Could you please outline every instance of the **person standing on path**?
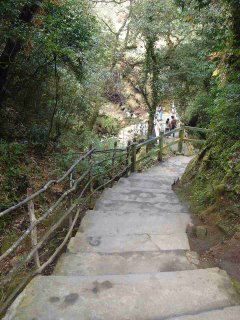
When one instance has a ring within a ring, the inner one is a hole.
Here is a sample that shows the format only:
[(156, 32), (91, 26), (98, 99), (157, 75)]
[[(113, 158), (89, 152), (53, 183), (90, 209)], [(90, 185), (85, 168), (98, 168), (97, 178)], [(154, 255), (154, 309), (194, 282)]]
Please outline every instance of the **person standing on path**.
[(172, 115), (175, 115), (176, 113), (176, 108), (173, 100), (172, 107)]
[(163, 119), (163, 108), (160, 104), (157, 108), (157, 117), (159, 121), (162, 121)]
[(161, 123), (163, 119), (163, 107), (159, 105), (156, 109), (155, 118), (155, 124), (154, 122), (156, 136), (159, 136), (161, 129)]
[(168, 117), (165, 124), (165, 131), (166, 133), (170, 131), (170, 120)]
[[(177, 128), (177, 122), (174, 116), (173, 115), (171, 116), (170, 129), (173, 130)], [(175, 135), (175, 133), (173, 133), (173, 138)]]

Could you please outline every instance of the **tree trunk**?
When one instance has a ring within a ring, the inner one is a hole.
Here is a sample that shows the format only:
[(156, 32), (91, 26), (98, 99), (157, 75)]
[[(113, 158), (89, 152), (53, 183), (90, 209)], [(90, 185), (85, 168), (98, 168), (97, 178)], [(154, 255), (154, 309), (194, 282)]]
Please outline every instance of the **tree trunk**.
[[(148, 125), (148, 139), (150, 139), (154, 136), (155, 136), (154, 120), (155, 112), (154, 113), (150, 112), (149, 114)], [(148, 144), (146, 147), (146, 151), (148, 152), (152, 149), (153, 145), (152, 144)]]
[(240, 46), (240, 4), (239, 0), (230, 0), (231, 11), (232, 19), (232, 45), (234, 52), (231, 61), (231, 63), (236, 71), (240, 71), (240, 56), (239, 52)]
[(154, 130), (154, 113), (149, 112), (151, 113), (149, 113), (148, 126), (148, 139), (149, 139), (153, 136)]
[(155, 51), (155, 40), (151, 39), (150, 38), (147, 42), (146, 51), (146, 62), (147, 72), (145, 76), (146, 78), (148, 73), (150, 76), (150, 82), (151, 98), (151, 102), (148, 106), (149, 110), (149, 119), (148, 138), (152, 136), (154, 128), (154, 118), (157, 106), (159, 102), (158, 99), (159, 99), (158, 80), (159, 72), (159, 68), (157, 58)]
[(55, 102), (52, 114), (50, 121), (50, 124), (48, 134), (47, 145), (51, 138), (51, 134), (54, 126), (54, 121), (56, 114), (58, 110), (59, 100), (59, 86), (60, 78), (58, 74), (57, 65), (57, 57), (58, 56), (54, 55), (54, 60), (55, 68), (54, 66), (55, 72)]
[[(6, 86), (10, 67), (13, 63), (17, 55), (23, 46), (23, 42), (22, 39), (13, 39), (9, 38), (7, 41), (0, 57), (0, 108), (2, 108), (5, 96), (7, 90)], [(41, 6), (41, 1), (35, 2), (37, 1), (32, 1), (32, 5), (25, 5), (23, 8), (19, 17), (19, 20), (25, 23), (31, 23), (34, 17), (37, 13)]]
[(21, 42), (17, 40), (18, 41), (16, 41), (9, 39), (7, 42), (0, 58), (0, 106), (1, 108), (3, 102), (6, 90), (5, 86), (6, 84), (9, 71), (10, 65), (14, 60), (18, 52), (20, 51), (21, 47)]

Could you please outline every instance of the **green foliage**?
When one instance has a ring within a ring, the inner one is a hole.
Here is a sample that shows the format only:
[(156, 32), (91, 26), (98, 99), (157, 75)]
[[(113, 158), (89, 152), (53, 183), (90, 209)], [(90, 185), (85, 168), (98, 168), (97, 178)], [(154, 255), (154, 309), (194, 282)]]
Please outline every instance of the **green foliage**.
[(11, 205), (18, 199), (22, 196), (28, 186), (28, 180), (26, 167), (22, 165), (25, 161), (25, 155), (27, 150), (26, 146), (22, 144), (16, 143), (9, 144), (1, 140), (0, 145), (0, 179), (1, 183), (0, 190), (0, 211)]
[[(95, 17), (91, 1), (83, 0), (49, 1), (38, 1), (38, 11), (28, 23), (21, 16), (24, 8), (30, 8), (32, 4), (31, 0), (19, 1), (8, 0), (0, 3), (0, 18), (2, 49), (10, 41), (22, 43), (9, 70), (4, 107), (1, 111), (1, 137), (8, 141), (25, 141), (40, 152), (52, 149), (69, 152), (65, 159), (60, 159), (60, 168), (66, 168), (77, 152), (85, 151), (91, 143), (100, 148), (104, 148), (101, 141), (103, 136), (117, 135), (120, 125), (116, 119), (100, 113), (101, 106), (106, 96), (114, 102), (124, 103), (122, 81), (123, 76), (140, 95), (148, 108), (152, 120), (157, 105), (164, 100), (174, 101), (183, 120), (190, 125), (212, 128), (212, 132), (207, 145), (212, 149), (203, 165), (208, 165), (202, 170), (210, 176), (201, 175), (202, 182), (218, 180), (215, 194), (210, 183), (203, 192), (204, 196), (210, 203), (215, 201), (215, 196), (227, 191), (221, 186), (227, 181), (232, 181), (231, 192), (239, 191), (239, 183), (231, 175), (229, 167), (225, 168), (224, 163), (231, 161), (231, 153), (235, 154), (238, 145), (240, 116), (239, 79), (237, 36), (237, 19), (238, 5), (236, 0), (224, 0), (219, 2), (204, 0), (133, 1), (126, 26), (129, 38), (122, 40), (122, 36), (110, 31), (111, 25), (103, 27)], [(127, 55), (127, 46), (132, 43), (141, 44), (143, 50), (136, 50), (134, 54)], [(224, 152), (220, 149), (224, 145), (228, 146)], [(112, 145), (107, 138), (106, 145)], [(218, 168), (215, 173), (212, 166)]]
[(209, 94), (205, 93), (201, 93), (195, 97), (195, 100), (188, 105), (184, 115), (183, 121), (189, 125), (192, 126), (196, 126), (205, 128), (208, 127), (211, 121), (213, 112), (213, 99)]
[(216, 140), (220, 143), (227, 141), (231, 144), (235, 141), (239, 141), (240, 123), (240, 87), (239, 83), (230, 83), (223, 87), (225, 88), (220, 89), (215, 100), (215, 108), (213, 116), (213, 127), (214, 131), (217, 136)]
[(31, 5), (32, 1), (21, 1), (15, 6), (13, 1), (9, 0), (1, 4), (4, 13), (0, 15), (0, 24), (4, 26), (0, 34), (2, 46), (7, 45), (7, 41), (21, 41), (22, 47), (16, 56), (14, 63), (9, 70), (4, 107), (0, 112), (1, 116), (0, 124), (1, 128), (1, 137), (7, 140), (18, 140), (27, 139), (37, 146), (39, 150), (44, 150), (49, 143), (56, 143), (61, 135), (65, 135), (68, 130), (78, 130), (81, 122), (88, 126), (87, 118), (91, 122), (92, 115), (102, 102), (106, 55), (104, 47), (104, 39), (97, 21), (92, 12), (92, 4), (86, 0), (44, 1), (36, 17), (29, 23), (24, 23), (20, 18), (23, 10)]
[[(239, 230), (240, 202), (240, 178), (239, 174), (240, 152), (239, 134), (240, 112), (240, 87), (238, 82), (239, 76), (239, 70), (237, 67), (236, 50), (236, 42), (232, 40), (236, 37), (235, 16), (239, 7), (235, 1), (228, 0), (224, 0), (216, 6), (202, 1), (197, 1), (201, 7), (207, 6), (207, 10), (217, 9), (221, 16), (215, 18), (213, 35), (215, 36), (210, 47), (213, 52), (211, 61), (217, 62), (216, 68), (213, 73), (214, 81), (210, 81), (210, 86), (208, 90), (209, 96), (209, 103), (206, 102), (207, 108), (210, 112), (211, 119), (210, 128), (212, 130), (206, 147), (195, 161), (189, 167), (187, 172), (184, 177), (183, 182), (189, 197), (198, 214), (213, 214), (219, 216), (219, 227), (227, 233), (231, 235)], [(213, 26), (211, 22), (207, 22), (204, 31), (205, 34), (211, 37), (211, 31)], [(205, 41), (205, 47), (209, 46), (209, 41)], [(199, 109), (194, 102), (195, 110)], [(225, 28), (221, 28), (224, 24)]]
[(103, 135), (118, 135), (120, 128), (121, 128), (120, 123), (117, 119), (110, 116), (104, 115), (102, 115), (98, 117), (95, 124), (96, 130), (99, 133)]
[(222, 224), (224, 220), (227, 220), (225, 228), (229, 234), (234, 233), (240, 226), (235, 222), (238, 221), (240, 214), (240, 178), (238, 170), (240, 161), (240, 141), (235, 141), (232, 145), (228, 139), (228, 145), (224, 145), (219, 143), (216, 144), (212, 136), (211, 142), (201, 153), (196, 159), (192, 161), (182, 179), (182, 186), (185, 194), (192, 205), (192, 209), (199, 215), (203, 215), (212, 213), (219, 216), (220, 222)]

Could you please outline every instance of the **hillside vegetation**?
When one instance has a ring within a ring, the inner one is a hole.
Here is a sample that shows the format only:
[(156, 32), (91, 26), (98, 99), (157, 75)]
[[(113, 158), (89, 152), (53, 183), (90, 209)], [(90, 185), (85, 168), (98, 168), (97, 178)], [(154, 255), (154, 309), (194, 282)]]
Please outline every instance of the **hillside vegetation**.
[[(107, 185), (104, 177), (107, 171), (103, 164), (103, 157), (108, 156), (106, 162), (108, 169), (113, 167), (114, 157), (105, 151), (115, 145), (122, 127), (148, 119), (148, 138), (153, 136), (155, 109), (160, 105), (169, 110), (174, 105), (184, 125), (208, 129), (207, 140), (196, 158), (192, 160), (181, 182), (180, 192), (191, 205), (194, 213), (201, 218), (201, 222), (207, 225), (208, 221), (224, 232), (224, 237), (213, 244), (220, 245), (219, 265), (224, 268), (221, 254), (227, 252), (231, 275), (240, 279), (240, 140), (240, 0), (17, 0), (0, 0), (0, 201), (0, 212), (14, 205), (27, 196), (27, 189), (37, 190), (49, 180), (59, 177), (84, 153), (93, 146), (105, 152), (97, 154), (96, 185)], [(10, 248), (29, 226), (28, 209), (24, 206), (0, 218), (0, 230), (1, 254)], [(27, 240), (7, 255), (0, 267), (4, 285), (0, 290), (0, 304), (5, 301), (35, 264), (24, 263), (19, 278), (13, 281), (4, 279), (6, 274), (25, 257), (31, 244)], [(48, 195), (40, 196), (35, 205), (38, 218), (42, 217), (51, 204), (64, 194), (64, 188), (54, 185)], [(41, 259), (46, 259), (57, 247), (66, 234), (71, 219), (70, 215), (48, 241), (51, 248), (43, 248)], [(38, 229), (40, 237), (60, 218), (57, 213)], [(88, 159), (89, 173), (84, 176), (92, 192), (91, 154)], [(80, 222), (83, 213), (93, 205), (88, 201), (79, 212), (74, 225)], [(130, 153), (120, 155), (117, 161), (121, 169)], [(82, 174), (86, 168), (84, 161), (77, 174)], [(73, 176), (70, 171), (70, 178), (64, 187), (72, 184)], [(111, 169), (108, 174), (112, 177), (115, 171)], [(147, 159), (146, 167), (153, 163)], [(203, 139), (203, 134), (199, 132), (199, 138)], [(226, 237), (228, 242), (221, 246)], [(74, 190), (77, 196), (79, 190)]]
[(148, 136), (152, 136), (155, 108), (166, 101), (174, 103), (185, 124), (209, 129), (208, 141), (197, 158), (191, 164), (182, 182), (189, 192), (192, 200), (200, 212), (213, 213), (226, 217), (230, 222), (226, 229), (233, 232), (238, 230), (240, 184), (239, 180), (240, 162), (239, 136), (240, 130), (240, 20), (240, 4), (238, 0), (151, 0), (90, 1), (86, 0), (24, 0), (18, 1), (8, 0), (0, 3), (1, 46), (0, 51), (0, 149), (1, 209), (11, 206), (24, 196), (28, 187), (37, 188), (45, 180), (65, 169), (74, 157), (74, 153), (84, 151), (91, 145), (111, 145), (123, 125), (116, 117), (103, 111), (108, 103), (113, 109), (125, 111), (144, 110), (148, 115)]
[[(194, 208), (197, 213), (204, 216), (212, 215), (216, 218), (216, 223), (229, 235), (239, 232), (240, 212), (240, 144), (239, 140), (240, 128), (240, 88), (239, 84), (240, 70), (240, 58), (239, 54), (240, 34), (240, 26), (238, 16), (240, 12), (240, 5), (238, 1), (222, 1), (220, 4), (199, 2), (200, 7), (212, 10), (220, 10), (215, 23), (224, 23), (225, 28), (216, 28), (213, 43), (212, 53), (208, 58), (209, 62), (217, 61), (214, 71), (209, 79), (206, 93), (199, 93), (191, 103), (186, 111), (185, 116), (190, 122), (200, 126), (208, 127), (210, 131), (207, 143), (197, 158), (192, 161), (183, 179), (182, 184), (185, 187)], [(207, 38), (210, 39), (210, 33)]]

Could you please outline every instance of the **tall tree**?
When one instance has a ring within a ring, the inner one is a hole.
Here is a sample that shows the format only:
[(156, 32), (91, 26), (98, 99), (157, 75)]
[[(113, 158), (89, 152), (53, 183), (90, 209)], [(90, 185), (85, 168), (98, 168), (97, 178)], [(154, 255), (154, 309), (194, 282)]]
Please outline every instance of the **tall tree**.
[(166, 93), (171, 84), (166, 82), (166, 76), (172, 66), (172, 60), (178, 46), (184, 42), (191, 34), (191, 27), (187, 21), (186, 23), (186, 14), (180, 11), (173, 0), (163, 1), (164, 0), (139, 1), (135, 1), (135, 5), (133, 11), (132, 28), (137, 36), (138, 42), (143, 42), (144, 50), (144, 60), (141, 68), (137, 62), (136, 67), (139, 71), (139, 80), (135, 82), (138, 90), (140, 91), (144, 98), (149, 112), (149, 123), (148, 136), (152, 135), (154, 124), (154, 116), (157, 105), (163, 101), (166, 97)]
[[(16, 31), (13, 37), (10, 33), (10, 35), (6, 37), (5, 43), (3, 45), (3, 49), (0, 56), (0, 109), (3, 105), (6, 88), (10, 65), (14, 62), (17, 55), (24, 45), (24, 40)], [(25, 3), (18, 4), (19, 11), (18, 9), (17, 13), (14, 9), (15, 1), (8, 1), (8, 3), (0, 3), (0, 11), (3, 14), (12, 10), (15, 11), (15, 16), (10, 14), (8, 23), (11, 28), (21, 28), (21, 24), (32, 24), (34, 18), (40, 11), (42, 4), (42, 0), (34, 0), (32, 1), (25, 1)], [(9, 18), (7, 17), (5, 21)]]

